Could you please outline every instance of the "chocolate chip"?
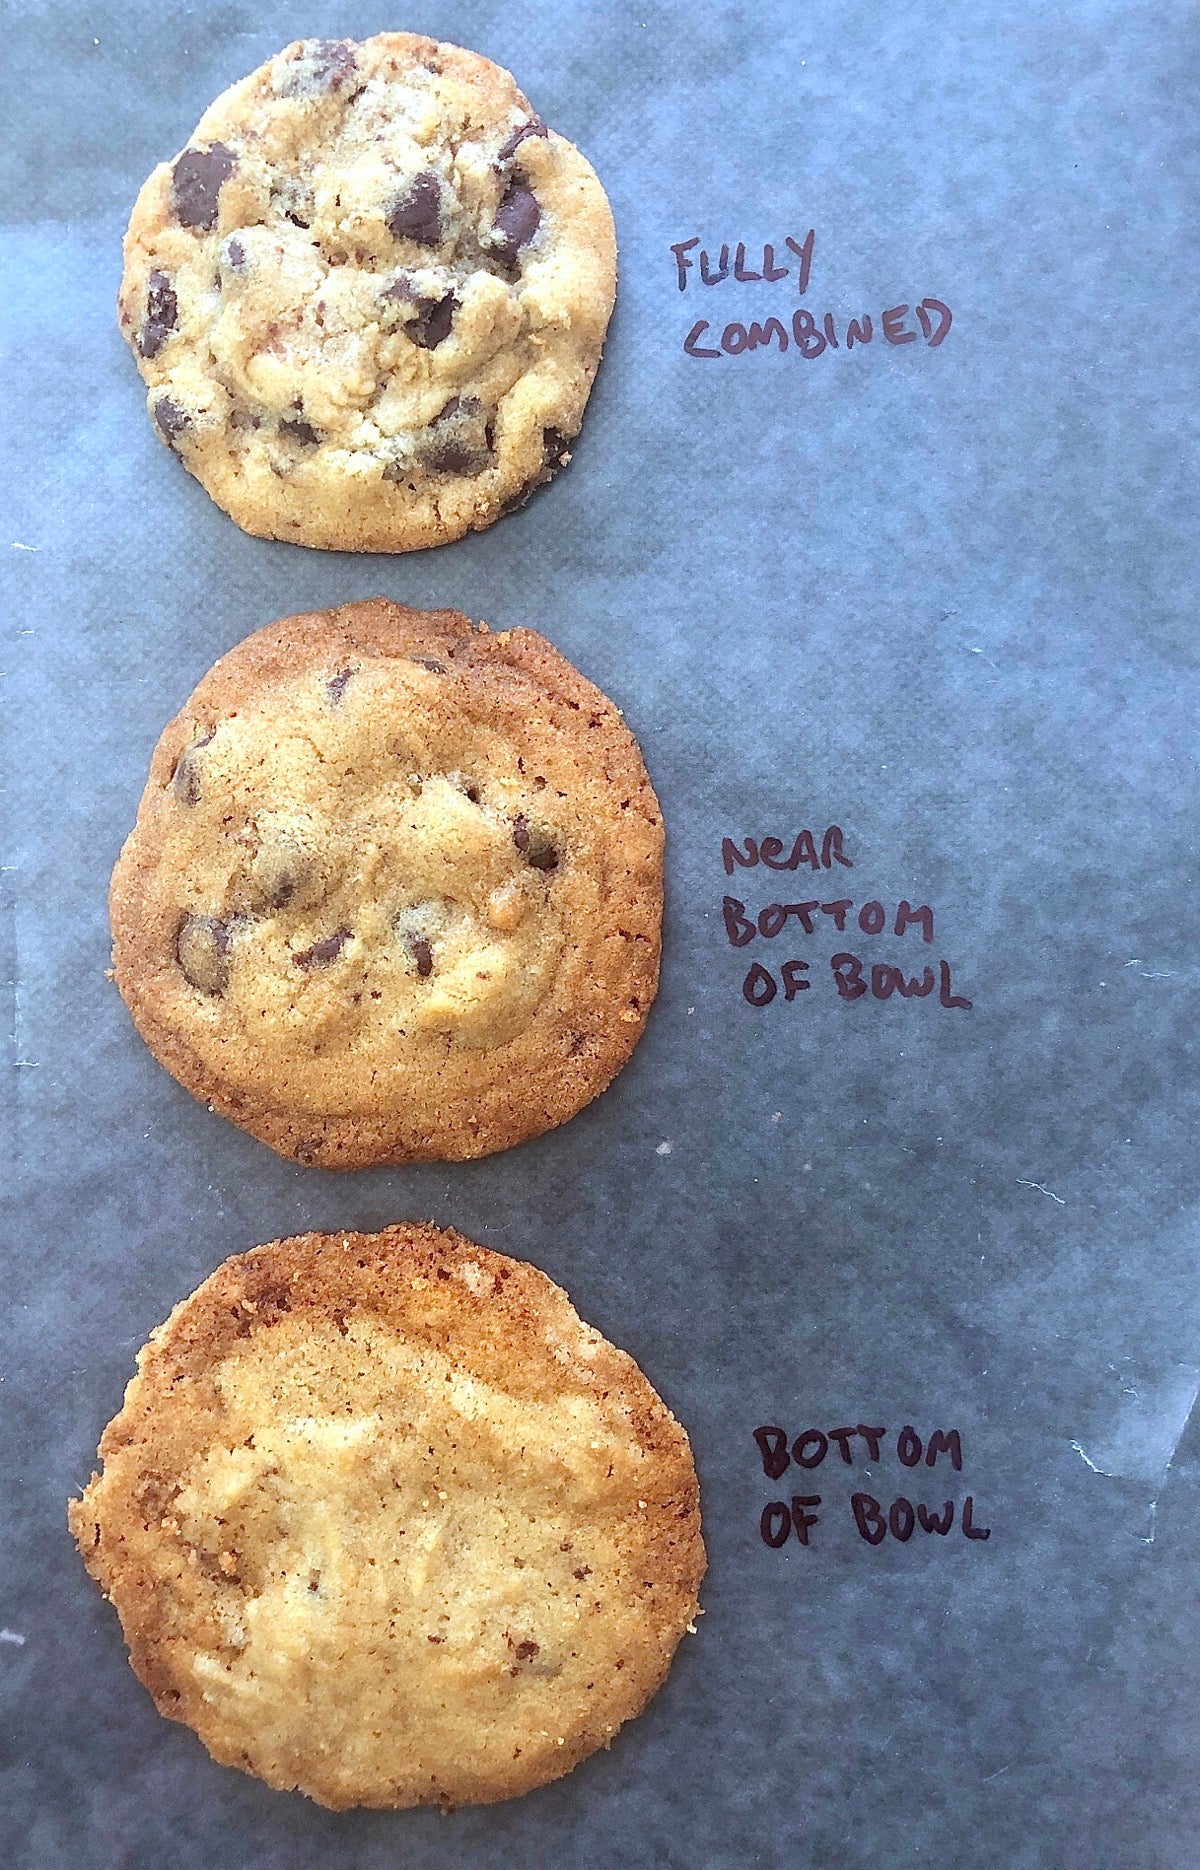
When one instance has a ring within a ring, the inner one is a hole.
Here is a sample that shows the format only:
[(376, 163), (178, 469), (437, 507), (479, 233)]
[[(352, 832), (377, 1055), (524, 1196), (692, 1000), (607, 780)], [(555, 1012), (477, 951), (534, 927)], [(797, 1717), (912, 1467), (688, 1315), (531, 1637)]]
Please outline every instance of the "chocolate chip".
[(549, 872), (558, 868), (559, 854), (556, 845), (547, 833), (530, 826), (524, 814), (518, 814), (513, 821), (513, 841), (516, 848), (532, 868), (544, 872)]
[(478, 399), (469, 396), (451, 398), (430, 426), (421, 457), (425, 465), (437, 471), (470, 475), (481, 472), (491, 457), (493, 435), (491, 419)]
[(520, 1661), (530, 1661), (540, 1653), (540, 1645), (531, 1639), (526, 1639), (517, 1643), (515, 1647), (516, 1658)]
[(409, 946), (419, 977), (428, 978), (433, 972), (432, 948), (429, 939), (422, 937), (410, 938)]
[(329, 94), (340, 95), (349, 103), (363, 88), (356, 55), (357, 48), (354, 42), (346, 40), (315, 40), (302, 43), (298, 56), (276, 75), (273, 85), (278, 96), (306, 98)]
[(447, 673), (447, 669), (444, 663), (433, 658), (418, 656), (408, 657), (409, 661), (434, 673), (441, 674)]
[(450, 333), (459, 301), (453, 291), (439, 298), (422, 296), (411, 273), (399, 272), (382, 293), (384, 301), (397, 301), (414, 306), (417, 316), (406, 321), (401, 328), (411, 340), (426, 349), (436, 348)]
[(175, 329), (178, 310), (176, 294), (167, 276), (159, 270), (153, 270), (149, 275), (146, 300), (146, 314), (138, 339), (138, 348), (143, 358), (152, 358), (158, 354), (170, 333)]
[(524, 506), (536, 490), (548, 482), (560, 468), (569, 464), (574, 437), (568, 437), (552, 427), (543, 431), (543, 466), (535, 475), (504, 500), (499, 509), (499, 515), (504, 516)]
[(503, 500), (498, 510), (498, 517), (506, 516), (525, 506), (533, 494), (543, 482), (544, 477), (539, 474), (521, 486)]
[(352, 934), (351, 929), (343, 927), (330, 936), (314, 943), (309, 949), (293, 954), (292, 959), (294, 964), (306, 970), (318, 969), (329, 965), (338, 957)]
[(306, 446), (317, 446), (322, 439), (320, 433), (308, 422), (301, 418), (290, 418), (282, 421), (279, 426), (279, 434)]
[(246, 252), (243, 242), (235, 236), (231, 236), (225, 244), (223, 251), (223, 258), (228, 267), (235, 272), (240, 272), (244, 270), (246, 265)]
[(201, 798), (201, 782), (200, 765), (196, 757), (199, 750), (212, 742), (215, 729), (192, 742), (180, 755), (171, 781), (173, 792), (180, 802), (188, 806), (195, 806)]
[(310, 48), (309, 57), (313, 76), (323, 81), (329, 92), (340, 92), (358, 72), (355, 42), (346, 40), (317, 40)]
[(321, 864), (294, 839), (269, 833), (261, 841), (251, 867), (251, 901), (255, 910), (277, 912), (288, 906), (309, 907), (320, 901), (327, 892), (326, 874)]
[(540, 223), (541, 216), (539, 204), (522, 176), (517, 173), (509, 183), (495, 217), (491, 246), (500, 258), (511, 264), (515, 262), (520, 249), (532, 239)]
[(329, 702), (332, 707), (337, 707), (343, 698), (346, 687), (355, 672), (353, 668), (348, 667), (336, 673), (326, 684), (326, 690)]
[(534, 118), (513, 130), (497, 152), (497, 164), (504, 164), (514, 155), (516, 150), (525, 139), (532, 137), (546, 138), (548, 134), (547, 126), (540, 119)]
[(160, 397), (154, 405), (154, 419), (165, 440), (174, 448), (176, 443), (190, 424), (190, 416), (179, 404), (169, 397)]
[(421, 348), (434, 349), (450, 335), (458, 302), (455, 294), (451, 293), (437, 301), (420, 301), (421, 311), (418, 319), (407, 327), (408, 334)]
[(295, 896), (297, 888), (297, 880), (290, 871), (281, 870), (272, 878), (269, 887), (264, 888), (264, 899), (270, 908), (277, 911), (285, 907)]
[(418, 305), (428, 302), (422, 299), (413, 275), (406, 271), (399, 271), (383, 291), (381, 295), (385, 301), (397, 301)]
[(234, 171), (235, 155), (225, 144), (215, 143), (207, 150), (186, 150), (175, 163), (172, 174), (174, 208), (183, 226), (210, 231), (217, 222), (220, 188)]
[(184, 917), (177, 934), (176, 947), (177, 960), (186, 979), (195, 989), (212, 996), (222, 995), (228, 986), (231, 931), (228, 923), (207, 915), (189, 914)]
[(565, 435), (553, 428), (547, 428), (543, 433), (543, 458), (544, 466), (553, 472), (563, 465), (568, 464), (571, 458), (571, 448), (574, 437)]
[(437, 176), (431, 172), (423, 172), (414, 177), (408, 188), (394, 203), (387, 215), (388, 228), (396, 238), (407, 238), (428, 246), (439, 246), (443, 237), (441, 217), (441, 185)]

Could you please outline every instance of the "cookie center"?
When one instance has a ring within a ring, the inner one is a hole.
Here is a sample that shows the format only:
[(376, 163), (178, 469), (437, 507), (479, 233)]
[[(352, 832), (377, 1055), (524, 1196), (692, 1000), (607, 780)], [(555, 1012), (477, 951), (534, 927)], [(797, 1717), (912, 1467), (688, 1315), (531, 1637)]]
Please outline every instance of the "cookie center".
[(279, 1722), (283, 1749), (298, 1745), (295, 1709), (313, 1703), (329, 1718), (328, 1682), (353, 1669), (354, 1724), (438, 1767), (447, 1758), (510, 1758), (516, 1728), (554, 1731), (554, 1710), (563, 1698), (615, 1680), (629, 1635), (622, 1545), (645, 1458), (629, 1434), (580, 1390), (537, 1401), (467, 1371), (429, 1343), (410, 1340), (373, 1316), (350, 1314), (339, 1326), (285, 1317), (248, 1337), (245, 1352), (226, 1359), (216, 1376), (220, 1434), (191, 1463), (169, 1508), (171, 1527), (213, 1589), (212, 1635), (191, 1664), (206, 1699), (263, 1746), (263, 1723)]
[(275, 689), (198, 731), (177, 762), (166, 802), (168, 828), (160, 875), (164, 916), (174, 923), (172, 966), (181, 1011), (190, 1031), (232, 1080), (257, 1084), (286, 1075), (288, 1102), (310, 1098), (312, 1107), (350, 1109), (375, 1101), (402, 1044), (428, 1047), (431, 1074), (446, 1047), (497, 1047), (524, 1030), (552, 990), (564, 942), (564, 885), (568, 891), (573, 856), (563, 794), (527, 763), (509, 733), (446, 703), (447, 665), (420, 657), (405, 661), (378, 658), (319, 672)]

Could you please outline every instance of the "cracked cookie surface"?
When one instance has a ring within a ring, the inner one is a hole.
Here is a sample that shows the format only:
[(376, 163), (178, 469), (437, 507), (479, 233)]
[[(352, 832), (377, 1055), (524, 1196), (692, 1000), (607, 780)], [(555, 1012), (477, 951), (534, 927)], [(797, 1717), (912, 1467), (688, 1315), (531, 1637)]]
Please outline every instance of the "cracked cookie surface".
[(87, 1569), (117, 1609), (135, 1670), (164, 1714), (193, 1728), (215, 1758), (332, 1807), (470, 1803), (510, 1797), (564, 1774), (640, 1711), (665, 1677), (678, 1642), (694, 1618), (705, 1564), (695, 1471), (686, 1435), (634, 1362), (579, 1319), (565, 1293), (536, 1269), (431, 1227), (397, 1226), (377, 1235), (305, 1235), (228, 1260), (153, 1334), (99, 1450), (103, 1466), (68, 1512)]
[(159, 739), (137, 821), (114, 872), (110, 897), (115, 980), (152, 1052), (188, 1090), (289, 1158), (328, 1167), (485, 1155), (565, 1122), (604, 1088), (633, 1051), (657, 990), (662, 904), (662, 819), (639, 750), (615, 707), (533, 631), (494, 633), (453, 612), (422, 613), (377, 600), (282, 621), (254, 634), (215, 665)]
[(118, 318), (148, 387), (148, 406), (160, 436), (238, 525), (252, 533), (330, 549), (400, 551), (447, 542), (510, 511), (569, 459), (601, 353), (615, 289), (615, 240), (607, 197), (586, 159), (538, 118), (507, 72), (472, 52), (409, 34), (383, 34), (364, 42), (300, 40), (226, 92), (204, 114), (186, 150), (154, 171), (139, 195), (126, 237)]

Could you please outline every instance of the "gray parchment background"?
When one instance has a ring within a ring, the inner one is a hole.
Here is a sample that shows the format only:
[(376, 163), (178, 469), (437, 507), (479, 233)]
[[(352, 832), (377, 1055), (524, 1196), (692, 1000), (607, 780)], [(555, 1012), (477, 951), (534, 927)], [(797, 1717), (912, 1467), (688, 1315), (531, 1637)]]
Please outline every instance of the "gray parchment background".
[[(962, 1866), (969, 1870), (1144, 1870), (1200, 1864), (1199, 1482), (1195, 1000), (1197, 9), (1190, 3), (772, 0), (756, 5), (420, 3), (399, 16), (352, 4), (7, 1), (4, 271), (5, 980), (11, 982), (0, 1594), (1, 1649), (4, 1861), (41, 1870), (441, 1866)], [(160, 1720), (127, 1667), (115, 1619), (86, 1581), (62, 1520), (148, 1330), (229, 1252), (306, 1227), (371, 1226), (426, 1215), (546, 1268), (589, 1319), (636, 1356), (694, 1436), (711, 1560), (704, 1620), (648, 1714), (568, 1779), (510, 1806), (455, 1814), (330, 1814), (212, 1765), (189, 1732)], [(671, 842), (663, 994), (635, 1060), (607, 1096), (558, 1134), (473, 1166), (335, 1176), (292, 1168), (191, 1101), (148, 1057), (107, 981), (106, 883), (161, 727), (217, 655), (270, 618), (378, 592), (543, 631), (626, 709), (661, 795)], [(211, 96), (297, 35), (365, 34), (389, 25), (424, 29), (494, 56), (600, 170), (618, 219), (623, 278), (608, 353), (573, 467), (524, 512), (453, 548), (391, 560), (330, 556), (244, 538), (156, 442), (114, 316), (121, 230), (143, 175), (180, 146)], [(808, 954), (821, 990), (753, 1012), (720, 925), (720, 838), (838, 822), (856, 865), (828, 889), (744, 871), (735, 893), (927, 901), (970, 1014), (922, 1002), (841, 1004), (820, 972), (834, 946), (919, 965), (919, 940), (787, 938), (762, 959)], [(934, 294), (956, 318), (943, 347), (695, 362), (680, 350), (689, 323), (791, 311), (795, 284), (676, 289), (670, 242), (803, 238), (817, 234), (808, 305), (845, 317)], [(921, 1487), (889, 1455), (872, 1478), (829, 1463), (805, 1484), (826, 1500), (811, 1549), (766, 1550), (756, 1528), (769, 1497), (750, 1436), (760, 1421), (960, 1428), (965, 1473)], [(931, 1500), (972, 1492), (992, 1540), (861, 1545), (845, 1506), (852, 1485)]]

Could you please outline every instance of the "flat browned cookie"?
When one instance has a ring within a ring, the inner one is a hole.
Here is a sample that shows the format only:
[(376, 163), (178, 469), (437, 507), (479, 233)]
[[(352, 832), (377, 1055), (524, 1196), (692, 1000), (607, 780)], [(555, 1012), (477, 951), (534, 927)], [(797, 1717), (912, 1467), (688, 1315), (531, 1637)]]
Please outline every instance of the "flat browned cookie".
[(250, 637), (215, 665), (159, 740), (134, 829), (117, 863), (111, 890), (114, 977), (150, 1050), (190, 1092), (289, 1158), (328, 1167), (480, 1156), (563, 1124), (605, 1087), (634, 1049), (657, 990), (662, 904), (663, 823), (640, 753), (617, 709), (542, 638), (527, 629), (496, 634), (454, 612), (418, 613), (381, 599), (278, 622)]
[(565, 1773), (639, 1712), (664, 1679), (677, 1644), (696, 1616), (705, 1561), (695, 1472), (686, 1435), (632, 1360), (580, 1320), (563, 1291), (536, 1269), (431, 1227), (397, 1226), (378, 1234), (306, 1235), (229, 1259), (153, 1334), (99, 1450), (104, 1466), (68, 1512), (86, 1566), (117, 1609), (135, 1670), (164, 1714), (193, 1728), (215, 1758), (333, 1807), (453, 1805), (512, 1797)]
[(127, 232), (118, 317), (144, 380), (156, 431), (219, 505), (248, 532), (336, 550), (398, 551), (440, 544), (491, 524), (569, 460), (599, 361), (615, 290), (615, 235), (606, 195), (585, 157), (541, 121), (508, 73), (475, 53), (408, 33), (385, 33), (364, 42), (309, 40), (294, 43), (214, 101), (179, 157), (156, 168), (139, 194)]

